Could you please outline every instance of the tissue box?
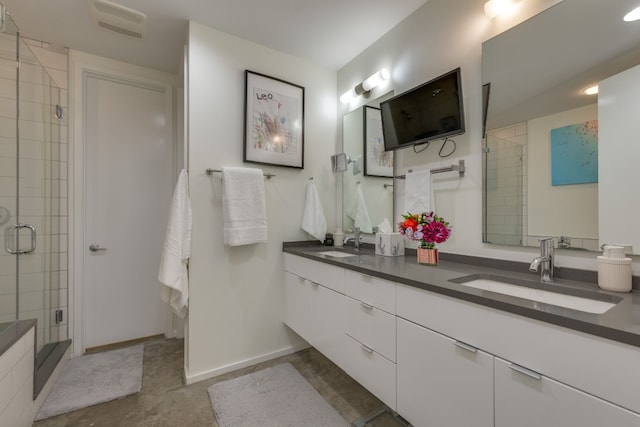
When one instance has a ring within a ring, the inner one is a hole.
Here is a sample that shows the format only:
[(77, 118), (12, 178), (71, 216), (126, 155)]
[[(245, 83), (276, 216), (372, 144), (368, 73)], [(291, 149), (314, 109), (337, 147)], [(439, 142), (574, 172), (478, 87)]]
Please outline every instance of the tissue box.
[(404, 237), (398, 233), (376, 233), (375, 255), (394, 256), (404, 256)]

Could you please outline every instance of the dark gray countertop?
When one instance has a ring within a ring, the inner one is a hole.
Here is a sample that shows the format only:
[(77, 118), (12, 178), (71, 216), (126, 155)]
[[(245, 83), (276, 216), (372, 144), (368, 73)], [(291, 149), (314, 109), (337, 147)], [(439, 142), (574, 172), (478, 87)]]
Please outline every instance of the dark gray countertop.
[[(354, 257), (332, 258), (319, 254), (336, 248), (296, 242), (288, 243), (284, 242), (282, 251), (333, 265), (471, 302), (616, 341), (640, 347), (640, 290), (635, 290), (629, 293), (610, 292), (602, 290), (594, 283), (561, 278), (549, 286), (553, 289), (570, 295), (587, 296), (602, 300), (620, 301), (613, 308), (602, 314), (593, 314), (472, 288), (451, 281), (465, 276), (476, 275), (498, 276), (534, 287), (539, 287), (538, 276), (529, 273), (525, 267), (521, 273), (510, 268), (496, 268), (492, 266), (478, 265), (477, 258), (473, 257), (474, 263), (459, 262), (466, 257), (452, 256), (456, 261), (444, 259), (436, 266), (421, 265), (417, 263), (414, 250), (403, 257), (376, 256), (373, 249), (367, 248), (355, 251), (351, 246), (343, 250), (358, 255)], [(494, 260), (487, 259), (485, 265), (495, 265)]]

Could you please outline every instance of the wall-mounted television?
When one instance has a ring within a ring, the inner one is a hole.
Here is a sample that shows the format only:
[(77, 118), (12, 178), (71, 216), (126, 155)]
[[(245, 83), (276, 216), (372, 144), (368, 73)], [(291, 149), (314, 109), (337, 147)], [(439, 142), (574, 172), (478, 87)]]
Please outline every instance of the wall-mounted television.
[(461, 80), (461, 70), (458, 68), (381, 103), (380, 106), (385, 150), (389, 151), (465, 133), (464, 113)]

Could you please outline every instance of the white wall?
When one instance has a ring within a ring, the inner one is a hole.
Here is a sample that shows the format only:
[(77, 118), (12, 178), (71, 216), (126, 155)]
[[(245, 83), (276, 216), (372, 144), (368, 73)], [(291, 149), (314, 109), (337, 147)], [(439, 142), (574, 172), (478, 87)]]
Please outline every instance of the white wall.
[[(186, 378), (189, 383), (287, 352), (304, 344), (282, 324), (283, 278), (281, 246), (283, 241), (305, 240), (308, 236), (300, 229), (306, 180), (313, 176), (325, 210), (329, 231), (335, 227), (334, 199), (336, 191), (336, 180), (330, 169), (330, 155), (336, 154), (336, 71), (324, 69), (293, 57), (192, 22), (189, 29), (188, 68), (188, 118), (190, 189), (193, 212), (193, 226), (192, 257), (190, 263), (190, 302), (186, 341)], [(248, 164), (243, 166), (260, 167), (266, 172), (274, 173), (276, 177), (265, 182), (269, 242), (232, 248), (223, 245), (221, 182), (219, 175), (207, 176), (204, 169), (242, 165), (244, 92), (244, 69), (276, 77), (305, 87), (305, 144), (304, 170)]]
[[(640, 152), (638, 141), (640, 126), (638, 118), (640, 86), (640, 65), (599, 82), (600, 89), (598, 103), (599, 129), (599, 184), (603, 190), (599, 199), (600, 219), (599, 231), (602, 243), (632, 245), (635, 254), (640, 253), (640, 227), (637, 214), (640, 210), (640, 201), (637, 196), (637, 188), (633, 187), (640, 181), (640, 170), (637, 163)], [(628, 195), (628, 197), (616, 197), (621, 193)], [(626, 224), (632, 224), (630, 228)]]
[[(461, 66), (467, 132), (463, 135), (455, 137), (458, 149), (449, 159), (439, 159), (437, 155), (440, 143), (436, 142), (423, 153), (416, 154), (409, 148), (397, 152), (397, 172), (401, 174), (410, 168), (414, 170), (429, 169), (454, 163), (461, 159), (466, 161), (467, 171), (464, 178), (459, 179), (455, 173), (439, 175), (434, 185), (437, 212), (449, 220), (453, 227), (453, 237), (440, 246), (443, 251), (464, 254), (529, 262), (538, 250), (534, 248), (506, 247), (482, 243), (482, 207), (481, 68), (482, 42), (558, 2), (557, 0), (534, 0), (518, 3), (520, 8), (511, 15), (489, 20), (483, 13), (484, 0), (431, 0), (381, 38), (338, 72), (338, 93), (342, 93), (378, 69), (387, 66), (391, 71), (391, 87), (397, 94), (450, 70)], [(556, 255), (557, 265), (596, 270), (595, 253), (577, 254), (562, 252)], [(396, 204), (404, 200), (402, 181), (396, 181), (398, 193)], [(343, 114), (355, 106), (349, 105), (338, 112)], [(636, 262), (633, 269), (640, 270)]]

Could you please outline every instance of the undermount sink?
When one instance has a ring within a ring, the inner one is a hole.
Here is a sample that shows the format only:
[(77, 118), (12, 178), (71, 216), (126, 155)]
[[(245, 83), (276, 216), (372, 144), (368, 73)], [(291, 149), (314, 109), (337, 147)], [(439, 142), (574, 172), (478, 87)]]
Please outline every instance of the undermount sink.
[(622, 300), (618, 297), (610, 295), (594, 294), (588, 297), (573, 295), (570, 293), (583, 294), (589, 291), (571, 290), (558, 288), (557, 290), (548, 290), (555, 285), (544, 285), (544, 289), (541, 287), (533, 287), (525, 285), (510, 283), (499, 279), (494, 276), (489, 276), (485, 277), (479, 275), (475, 276), (469, 276), (451, 280), (451, 281), (468, 287), (511, 296), (528, 300), (595, 314), (601, 314), (606, 312)]
[(348, 253), (335, 250), (329, 250), (331, 251), (327, 251), (319, 252), (320, 255), (323, 255), (328, 257), (339, 258), (343, 258), (357, 256), (354, 254)]

